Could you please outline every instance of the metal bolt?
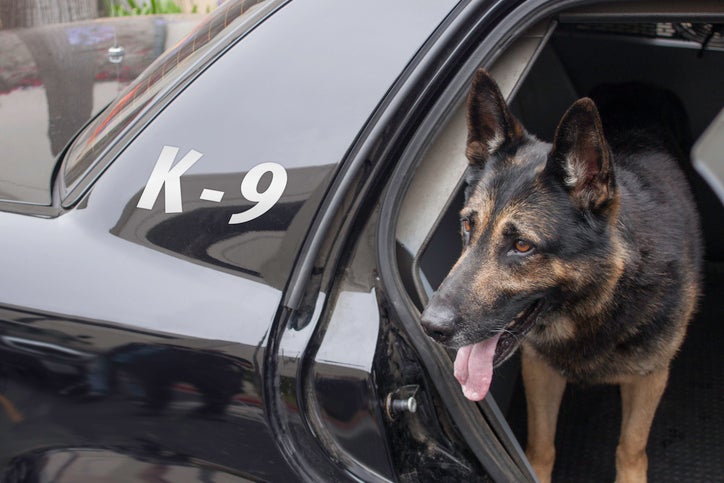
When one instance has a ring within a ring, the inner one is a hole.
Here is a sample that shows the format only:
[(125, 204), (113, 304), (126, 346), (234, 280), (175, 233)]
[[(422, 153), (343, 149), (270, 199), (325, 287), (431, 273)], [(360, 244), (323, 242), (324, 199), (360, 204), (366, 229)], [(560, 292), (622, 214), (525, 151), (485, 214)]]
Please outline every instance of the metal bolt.
[(408, 399), (394, 400), (392, 402), (392, 410), (396, 412), (405, 412), (415, 413), (417, 409), (417, 400), (413, 397), (406, 398)]
[(391, 419), (395, 419), (395, 417), (403, 413), (407, 412), (411, 413), (415, 413), (417, 409), (417, 403), (416, 398), (412, 396), (405, 398), (397, 399), (393, 399), (388, 396), (387, 407), (387, 412)]
[(391, 420), (395, 420), (397, 416), (403, 413), (416, 413), (418, 405), (415, 395), (416, 396), (420, 388), (419, 385), (411, 384), (396, 389), (387, 395), (385, 402), (385, 410), (388, 416)]

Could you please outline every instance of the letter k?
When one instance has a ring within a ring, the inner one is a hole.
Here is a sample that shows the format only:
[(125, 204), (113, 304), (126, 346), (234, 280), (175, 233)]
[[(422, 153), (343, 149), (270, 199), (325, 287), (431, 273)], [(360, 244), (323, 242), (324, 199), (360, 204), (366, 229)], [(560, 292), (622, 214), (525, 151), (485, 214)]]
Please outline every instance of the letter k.
[(180, 148), (171, 146), (164, 146), (137, 205), (140, 208), (151, 210), (162, 188), (165, 188), (165, 213), (182, 213), (182, 201), (180, 181), (180, 177), (204, 155), (194, 150), (190, 150), (176, 165), (171, 167)]

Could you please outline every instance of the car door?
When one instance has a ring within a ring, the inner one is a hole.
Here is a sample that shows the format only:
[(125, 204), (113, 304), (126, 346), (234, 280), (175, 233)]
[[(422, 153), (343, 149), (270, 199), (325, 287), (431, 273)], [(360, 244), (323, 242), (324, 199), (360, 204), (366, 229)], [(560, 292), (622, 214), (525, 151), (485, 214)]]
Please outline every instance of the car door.
[[(712, 31), (722, 11), (703, 4), (686, 4), (690, 10), (674, 6), (630, 5), (576, 5), (551, 2), (544, 5), (527, 3), (512, 11), (499, 26), (508, 36), (496, 37), (497, 28), (481, 38), (478, 51), (467, 59), (474, 67), (460, 62), (460, 82), (451, 80), (448, 91), (439, 94), (427, 117), (417, 121), (418, 131), (404, 147), (381, 204), (377, 237), (381, 285), (390, 301), (390, 319), (406, 328), (433, 384), (449, 408), (458, 408), (459, 386), (451, 380), (450, 358), (438, 347), (430, 346), (418, 326), (420, 311), (460, 254), (458, 219), (464, 186), (466, 128), (462, 100), (475, 67), (482, 66), (490, 71), (516, 114), (535, 135), (550, 140), (558, 118), (568, 105), (598, 83), (637, 80), (664, 85), (682, 98), (690, 117), (693, 138), (697, 137), (720, 110), (723, 98), (713, 85), (721, 82), (722, 57), (718, 47), (707, 48), (702, 38), (688, 36), (689, 31)], [(695, 422), (689, 408), (693, 374), (709, 373), (708, 384), (718, 377), (708, 372), (708, 361), (716, 357), (716, 348), (703, 342), (717, 324), (711, 314), (721, 310), (717, 295), (722, 283), (716, 275), (721, 265), (721, 203), (688, 163), (681, 166), (693, 188), (703, 222), (706, 245), (707, 283), (700, 316), (694, 323), (680, 358), (674, 361), (668, 399), (662, 405), (662, 416), (652, 428), (650, 451), (650, 474), (658, 480), (676, 481), (677, 460), (704, 453), (715, 459), (713, 446), (690, 440), (663, 451), (671, 433), (686, 430), (702, 434), (707, 430)], [(554, 477), (567, 481), (614, 479), (613, 453), (618, 435), (618, 394), (613, 386), (603, 386), (588, 390), (572, 388), (565, 400), (558, 441), (563, 449)], [(479, 447), (489, 457), (483, 464), (488, 471), (504, 460), (491, 459), (490, 439), (495, 438), (521, 472), (528, 470), (522, 447), (525, 435), (525, 402), (518, 376), (515, 358), (497, 370), (490, 396), (476, 406), (485, 421), (459, 419), (458, 426), (471, 448), (476, 448), (469, 433), (478, 432), (487, 438)], [(711, 392), (697, 390), (696, 405), (711, 415), (716, 400), (715, 382)], [(613, 423), (600, 428), (603, 415), (612, 415)], [(658, 38), (645, 37), (650, 28), (659, 29)], [(707, 465), (694, 465), (705, 479)], [(677, 75), (667, 75), (673, 62), (677, 67)], [(686, 417), (686, 423), (674, 424), (676, 417)], [(692, 157), (704, 156), (700, 147)], [(692, 137), (687, 139), (685, 149), (690, 149)]]
[[(347, 150), (412, 56), (455, 6), (456, 1), (434, 2), (413, 10), (413, 2), (371, 3), (229, 1), (188, 37), (160, 59), (81, 132), (55, 169), (52, 203), (36, 211), (9, 201), (0, 212), (0, 224), (6, 237), (0, 259), (6, 277), (0, 288), (0, 365), (2, 377), (0, 463), (8, 480), (43, 479), (74, 481), (91, 477), (126, 480), (149, 478), (295, 481), (360, 478), (353, 470), (393, 480), (383, 430), (363, 431), (361, 455), (348, 460), (336, 460), (309, 426), (302, 397), (307, 388), (296, 381), (303, 348), (315, 327), (298, 321), (288, 326), (287, 286), (320, 205)], [(366, 386), (347, 394), (340, 362), (330, 357), (326, 369), (332, 373), (320, 387), (338, 408), (372, 401)], [(411, 22), (399, 27), (402, 16)]]

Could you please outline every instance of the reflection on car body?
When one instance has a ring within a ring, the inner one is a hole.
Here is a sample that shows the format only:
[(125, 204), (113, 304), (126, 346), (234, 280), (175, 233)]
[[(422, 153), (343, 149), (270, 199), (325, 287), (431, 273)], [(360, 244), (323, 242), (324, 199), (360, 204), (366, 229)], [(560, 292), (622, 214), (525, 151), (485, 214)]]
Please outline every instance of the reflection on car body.
[[(493, 3), (481, 0), (324, 2), (305, 0), (227, 0), (201, 24), (190, 26), (170, 45), (173, 20), (134, 19), (128, 34), (116, 29), (126, 54), (114, 65), (107, 58), (113, 21), (52, 27), (76, 61), (90, 62), (96, 84), (108, 77), (125, 81), (92, 88), (116, 97), (105, 110), (100, 103), (50, 130), (64, 130), (63, 140), (50, 141), (44, 107), (18, 108), (36, 84), (49, 78), (31, 59), (31, 32), (0, 31), (0, 67), (0, 88), (0, 136), (5, 153), (0, 171), (0, 268), (0, 478), (9, 481), (104, 479), (118, 481), (145, 479), (228, 481), (535, 481), (518, 441), (525, 418), (515, 362), (503, 368), (490, 396), (476, 405), (465, 400), (453, 378), (450, 355), (430, 342), (419, 327), (419, 313), (461, 249), (456, 230), (464, 161), (465, 122), (460, 103), (478, 66), (491, 70), (513, 109), (537, 135), (572, 97), (603, 78), (659, 75), (685, 100), (697, 138), (722, 107), (723, 48), (715, 33), (700, 59), (701, 45), (673, 28), (688, 23), (695, 32), (723, 21), (723, 8), (707, 2), (601, 2), (545, 0)], [(708, 469), (679, 461), (707, 460), (721, 474), (719, 458), (683, 397), (694, 392), (710, 427), (723, 422), (712, 409), (722, 378), (710, 373), (721, 359), (705, 341), (717, 338), (721, 279), (710, 275), (696, 332), (673, 365), (668, 407), (654, 423), (650, 479), (674, 481), (681, 467), (691, 479)], [(579, 452), (607, 439), (591, 413), (616, 411), (607, 392), (575, 392), (562, 416), (561, 436), (568, 445), (557, 458), (558, 478), (569, 481), (614, 479), (606, 462)], [(703, 213), (709, 265), (714, 275), (721, 262), (721, 203), (690, 168)], [(666, 434), (682, 434), (682, 425), (671, 421), (685, 421), (688, 437), (670, 443)], [(162, 47), (172, 47), (140, 73)], [(144, 61), (136, 57), (138, 43), (146, 46)], [(9, 129), (22, 125), (30, 129), (21, 136)], [(20, 123), (12, 118), (23, 113), (34, 117)], [(584, 414), (571, 423), (564, 414)], [(98, 47), (93, 56), (78, 51)]]

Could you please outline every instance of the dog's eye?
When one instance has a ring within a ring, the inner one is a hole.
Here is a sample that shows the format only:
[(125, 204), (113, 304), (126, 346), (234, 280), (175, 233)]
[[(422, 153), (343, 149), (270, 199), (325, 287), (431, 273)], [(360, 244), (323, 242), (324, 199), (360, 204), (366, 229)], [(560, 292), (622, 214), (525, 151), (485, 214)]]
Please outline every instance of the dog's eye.
[(465, 217), (460, 220), (461, 223), (461, 227), (464, 233), (468, 233), (470, 232), (472, 228), (472, 224), (469, 218)]
[(463, 240), (463, 245), (466, 246), (470, 243), (470, 235), (472, 227), (472, 222), (468, 217), (463, 217), (460, 221), (461, 229)]
[(532, 244), (524, 240), (519, 239), (514, 242), (513, 248), (515, 252), (522, 254), (528, 253), (529, 252), (534, 248)]

